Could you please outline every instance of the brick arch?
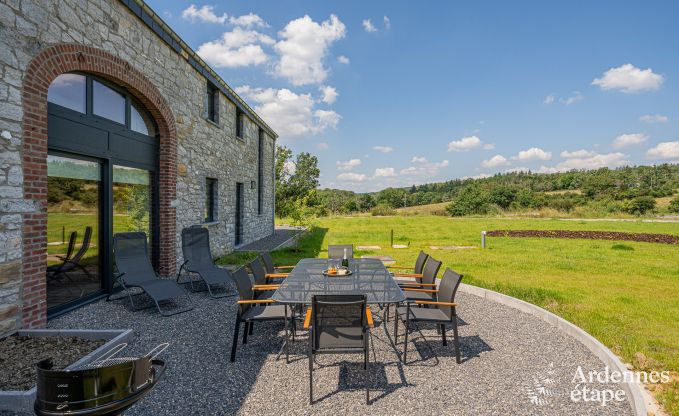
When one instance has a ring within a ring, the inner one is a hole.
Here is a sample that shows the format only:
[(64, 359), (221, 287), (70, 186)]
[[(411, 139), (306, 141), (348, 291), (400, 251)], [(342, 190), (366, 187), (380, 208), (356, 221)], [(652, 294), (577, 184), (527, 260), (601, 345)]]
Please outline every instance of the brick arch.
[(34, 57), (27, 67), (22, 89), (23, 107), (23, 149), (24, 199), (34, 202), (35, 210), (24, 214), (23, 229), (23, 259), (22, 270), (23, 282), (22, 297), (23, 301), (22, 320), (23, 327), (40, 327), (46, 324), (46, 281), (45, 276), (47, 256), (46, 250), (47, 236), (47, 165), (48, 135), (47, 94), (49, 85), (59, 75), (67, 72), (82, 71), (108, 79), (125, 88), (141, 102), (154, 118), (158, 127), (160, 140), (159, 169), (159, 182), (160, 272), (164, 275), (174, 274), (176, 267), (176, 214), (170, 203), (176, 198), (176, 130), (174, 116), (168, 104), (156, 87), (139, 71), (126, 61), (100, 49), (76, 44), (59, 44), (47, 48)]

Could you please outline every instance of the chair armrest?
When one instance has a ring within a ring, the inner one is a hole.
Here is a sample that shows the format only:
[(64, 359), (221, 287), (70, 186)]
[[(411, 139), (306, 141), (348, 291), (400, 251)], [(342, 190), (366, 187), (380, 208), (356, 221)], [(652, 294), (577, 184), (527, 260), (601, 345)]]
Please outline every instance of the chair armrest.
[(414, 288), (410, 288), (404, 287), (406, 288), (402, 288), (402, 290), (407, 291), (419, 292), (432, 293), (436, 293), (439, 291), (436, 289), (424, 289)]
[(396, 277), (402, 277), (419, 278), (423, 278), (423, 274), (404, 273), (393, 273), (393, 276)]
[(237, 303), (240, 304), (248, 304), (267, 303), (272, 303), (276, 302), (272, 299), (253, 299), (251, 300), (238, 300)]
[(406, 286), (404, 287), (413, 286), (418, 286), (435, 287), (438, 285), (434, 283), (431, 284), (423, 283), (422, 283), (415, 281), (411, 283), (401, 282), (398, 283), (399, 286)]
[(387, 267), (387, 268), (404, 269), (410, 270), (414, 270), (414, 267), (402, 266), (394, 265), (390, 265), (385, 267)]
[(306, 311), (303, 327), (304, 329), (308, 329), (310, 325), (311, 321), (312, 312), (312, 308), (310, 307), (308, 307)]
[(372, 314), (371, 309), (369, 306), (366, 306), (366, 315), (367, 323), (370, 328), (372, 328), (374, 327), (374, 323)]
[(284, 278), (288, 276), (290, 274), (284, 273), (272, 273), (270, 274), (266, 274), (266, 278), (274, 279), (275, 278)]
[(269, 284), (267, 285), (255, 285), (253, 286), (253, 290), (258, 291), (264, 291), (275, 290), (279, 288), (280, 286), (281, 285), (273, 284)]
[(417, 304), (426, 305), (437, 305), (455, 307), (457, 306), (457, 304), (453, 302), (449, 302), (431, 301), (418, 301), (420, 300), (414, 302)]
[(292, 269), (297, 266), (274, 266), (275, 269)]

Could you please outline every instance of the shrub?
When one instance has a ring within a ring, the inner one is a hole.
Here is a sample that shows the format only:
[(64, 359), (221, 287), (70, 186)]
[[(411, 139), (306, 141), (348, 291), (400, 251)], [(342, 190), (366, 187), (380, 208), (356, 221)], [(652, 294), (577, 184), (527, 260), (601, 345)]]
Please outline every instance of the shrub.
[(625, 212), (635, 215), (642, 215), (650, 211), (651, 212), (655, 209), (656, 203), (655, 198), (648, 196), (641, 196), (625, 202)]
[(668, 207), (668, 210), (673, 213), (679, 213), (679, 195), (672, 199)]
[(486, 214), (489, 209), (489, 196), (487, 191), (476, 185), (470, 185), (465, 187), (459, 192), (457, 196), (446, 208), (447, 212), (452, 216), (461, 216), (479, 214)]
[(396, 211), (390, 206), (384, 203), (381, 203), (372, 208), (371, 213), (372, 216), (391, 216), (396, 214)]

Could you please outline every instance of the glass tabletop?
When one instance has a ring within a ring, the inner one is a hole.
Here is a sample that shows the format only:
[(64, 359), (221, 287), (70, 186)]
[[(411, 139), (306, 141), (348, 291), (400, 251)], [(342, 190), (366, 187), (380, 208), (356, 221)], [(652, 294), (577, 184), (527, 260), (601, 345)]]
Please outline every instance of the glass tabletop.
[(295, 267), (272, 296), (273, 300), (281, 303), (296, 304), (310, 304), (314, 295), (338, 294), (337, 295), (366, 294), (368, 304), (394, 303), (406, 300), (405, 295), (381, 261), (374, 259), (349, 259), (349, 268), (352, 274), (348, 276), (325, 276), (322, 272), (328, 268), (328, 259), (302, 259)]

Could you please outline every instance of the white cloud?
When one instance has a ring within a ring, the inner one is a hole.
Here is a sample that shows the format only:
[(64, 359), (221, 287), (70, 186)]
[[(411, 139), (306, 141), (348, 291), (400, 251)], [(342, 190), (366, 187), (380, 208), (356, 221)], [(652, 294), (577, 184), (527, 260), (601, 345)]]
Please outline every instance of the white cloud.
[(258, 65), (266, 62), (268, 58), (261, 45), (271, 45), (276, 42), (269, 36), (253, 30), (247, 30), (237, 27), (233, 31), (223, 33), (221, 38), (213, 41), (207, 42), (199, 46), (197, 53), (206, 61), (210, 64), (218, 68), (228, 68), (241, 67), (251, 65)]
[(521, 151), (515, 156), (511, 157), (512, 160), (526, 161), (535, 160), (542, 160), (544, 161), (552, 159), (552, 153), (539, 148), (534, 147), (529, 149)]
[(375, 146), (374, 145), (373, 150), (383, 153), (389, 153), (394, 151), (394, 149), (392, 147), (388, 146)]
[(626, 165), (630, 163), (626, 158), (627, 156), (622, 153), (616, 152), (617, 153), (599, 154), (595, 154), (585, 157), (574, 157), (570, 158), (565, 161), (560, 163), (553, 167), (541, 166), (538, 172), (543, 173), (548, 173), (563, 172), (573, 170), (586, 170), (597, 169), (603, 167), (617, 167)]
[(553, 95), (549, 95), (544, 98), (543, 103), (544, 104), (548, 105), (554, 103), (556, 99), (557, 98)]
[(420, 163), (416, 166), (411, 166), (400, 171), (401, 175), (411, 176), (428, 177), (432, 177), (438, 174), (440, 169), (444, 168), (449, 166), (449, 160), (444, 160), (440, 162), (434, 162)]
[(387, 28), (387, 30), (391, 29), (391, 22), (389, 17), (385, 15), (384, 17), (383, 15), (383, 22), (386, 30)]
[(339, 94), (335, 88), (331, 86), (322, 86), (318, 88), (322, 95), (321, 101), (325, 102), (323, 103), (331, 104), (335, 102), (337, 97)]
[(365, 174), (361, 174), (349, 172), (347, 173), (342, 173), (337, 176), (338, 181), (339, 180), (343, 180), (353, 182), (362, 182), (366, 180), (366, 178), (367, 178)]
[(662, 142), (658, 144), (654, 147), (648, 150), (646, 155), (650, 159), (679, 159), (679, 141), (672, 141), (670, 142)]
[(284, 164), (283, 171), (284, 169), (284, 172), (291, 175), (295, 173), (296, 169), (296, 165), (293, 161), (289, 160), (287, 160)]
[(336, 161), (336, 165), (338, 170), (351, 170), (355, 167), (360, 166), (362, 162), (361, 161), (360, 159), (349, 159), (351, 160), (343, 161)]
[(455, 140), (448, 143), (448, 152), (459, 151), (467, 151), (481, 147), (483, 143), (477, 136), (467, 136), (459, 140)]
[(329, 148), (329, 144), (324, 142), (321, 142), (316, 144), (316, 148), (319, 150), (327, 150)]
[(483, 144), (483, 149), (486, 150), (491, 150), (495, 148), (495, 144), (490, 143), (487, 143)]
[(482, 161), (481, 166), (484, 168), (495, 168), (501, 166), (505, 166), (509, 164), (509, 161), (503, 156), (498, 154), (487, 160)]
[(386, 167), (388, 168), (379, 168), (375, 169), (374, 176), (375, 177), (395, 177), (396, 175), (395, 169), (391, 167)]
[(248, 14), (237, 17), (229, 17), (229, 22), (234, 25), (239, 26), (245, 27), (249, 28), (255, 26), (265, 28), (269, 26), (261, 17), (253, 13)]
[(215, 23), (222, 24), (226, 22), (227, 18), (227, 14), (225, 13), (218, 17), (214, 12), (214, 7), (209, 5), (205, 5), (198, 9), (193, 3), (188, 8), (182, 11), (182, 18), (189, 20), (193, 22), (199, 21), (209, 23)]
[(590, 151), (584, 149), (580, 149), (572, 152), (566, 151), (562, 151), (560, 154), (561, 157), (566, 159), (573, 158), (586, 158), (591, 157), (597, 154), (596, 152)]
[(460, 179), (482, 179), (487, 178), (493, 176), (487, 173), (481, 173), (473, 176), (465, 176)]
[(373, 24), (370, 19), (364, 19), (362, 22), (363, 27), (366, 32), (371, 32), (369, 33), (377, 32), (378, 30)]
[(648, 114), (640, 117), (639, 120), (643, 122), (650, 123), (665, 123), (669, 121), (668, 117), (664, 115), (656, 114), (650, 115), (652, 114)]
[(314, 109), (316, 102), (310, 94), (298, 94), (286, 89), (262, 88), (254, 88), (246, 85), (236, 88), (237, 93), (254, 102), (257, 113), (283, 138), (292, 138), (312, 134), (318, 134), (329, 128), (335, 128), (342, 117), (334, 111)]
[(623, 134), (616, 137), (613, 141), (612, 146), (617, 149), (622, 148), (629, 146), (642, 144), (648, 140), (648, 136), (644, 134), (638, 133), (633, 134)]
[(631, 93), (655, 90), (659, 89), (664, 80), (663, 76), (655, 73), (649, 68), (642, 70), (628, 63), (616, 68), (612, 68), (605, 72), (602, 77), (593, 80), (591, 85), (597, 85), (603, 90), (619, 90), (627, 93)]
[(567, 105), (571, 105), (576, 103), (584, 99), (584, 96), (578, 91), (574, 91), (572, 96), (559, 98), (559, 103)]
[(336, 41), (345, 37), (346, 33), (345, 25), (333, 14), (328, 20), (318, 23), (313, 20), (306, 14), (304, 17), (290, 21), (279, 34), (281, 40), (274, 46), (280, 58), (274, 69), (274, 73), (278, 76), (286, 78), (295, 86), (320, 83), (326, 79), (328, 71), (323, 62), (331, 45)]
[(425, 157), (421, 156), (415, 156), (411, 159), (411, 163), (426, 163), (427, 161), (427, 159)]
[(347, 65), (350, 64), (350, 59), (347, 57), (343, 55), (341, 55), (337, 57), (339, 63)]

